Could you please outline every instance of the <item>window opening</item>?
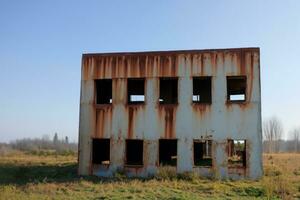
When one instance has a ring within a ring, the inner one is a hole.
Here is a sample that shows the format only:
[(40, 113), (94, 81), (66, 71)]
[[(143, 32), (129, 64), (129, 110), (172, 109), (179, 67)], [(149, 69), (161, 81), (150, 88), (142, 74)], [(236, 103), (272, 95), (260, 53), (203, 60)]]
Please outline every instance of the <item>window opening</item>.
[(194, 103), (211, 103), (212, 99), (211, 94), (211, 77), (194, 77), (193, 80), (193, 98), (192, 98)]
[(97, 79), (99, 80), (95, 80), (96, 88), (96, 104), (111, 104), (112, 102), (112, 80), (110, 79)]
[(162, 104), (175, 104), (177, 103), (178, 95), (178, 79), (176, 78), (161, 78), (160, 81), (160, 90), (159, 103)]
[(210, 140), (194, 140), (194, 165), (197, 166), (212, 166), (212, 141)]
[(126, 164), (129, 165), (143, 165), (143, 140), (139, 140), (131, 139), (130, 140), (126, 140)]
[(227, 79), (227, 100), (231, 102), (245, 101), (246, 99), (246, 76), (228, 76)]
[(145, 101), (145, 92), (144, 94), (145, 80), (143, 79), (128, 79), (128, 83), (127, 87), (128, 91), (128, 103), (131, 104), (135, 104), (144, 103)]
[(95, 164), (110, 164), (110, 139), (94, 139), (96, 138), (92, 139), (92, 163)]
[(159, 161), (160, 165), (165, 166), (167, 165), (172, 166), (176, 166), (177, 164), (177, 139), (160, 139), (159, 142)]
[(233, 167), (246, 167), (246, 140), (228, 140), (228, 166)]

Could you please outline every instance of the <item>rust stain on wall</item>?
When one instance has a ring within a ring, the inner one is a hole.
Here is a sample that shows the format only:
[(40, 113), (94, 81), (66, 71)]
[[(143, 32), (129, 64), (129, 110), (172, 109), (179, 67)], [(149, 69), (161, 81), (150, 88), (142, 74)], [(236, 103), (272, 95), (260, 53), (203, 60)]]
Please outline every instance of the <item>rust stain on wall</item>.
[(246, 72), (246, 66), (247, 68), (246, 64), (245, 60), (246, 60), (245, 56), (248, 55), (242, 50), (240, 50), (240, 56), (237, 56), (237, 58), (239, 62), (238, 61), (239, 73), (240, 75), (244, 75), (248, 74)]
[(96, 129), (95, 138), (105, 138), (104, 134), (106, 129), (109, 130), (111, 130), (112, 122), (112, 107), (110, 106), (104, 106), (102, 107), (98, 107), (96, 110)]
[(250, 70), (249, 77), (249, 81), (248, 88), (249, 86), (248, 94), (248, 98), (249, 96), (248, 100), (251, 100), (254, 81), (254, 57), (253, 53), (251, 53), (250, 58)]
[(198, 104), (194, 103), (192, 104), (193, 110), (193, 111), (198, 117), (199, 115), (199, 120), (203, 119), (204, 118), (206, 117), (204, 116), (208, 116), (208, 115), (211, 111), (211, 105), (209, 104)]
[(146, 58), (146, 62), (145, 64), (146, 68), (146, 72), (144, 72), (148, 75), (146, 76), (153, 77), (154, 75), (154, 69), (155, 57), (153, 56), (147, 56)]
[(176, 139), (175, 122), (176, 124), (176, 114), (177, 106), (175, 105), (159, 105), (158, 108), (158, 119), (159, 123), (163, 123), (164, 127), (163, 132), (164, 132), (164, 136), (163, 134), (162, 138), (167, 139)]
[(175, 124), (175, 115), (176, 117), (175, 108), (173, 107), (166, 107), (165, 110), (165, 138), (169, 139), (174, 138), (175, 138), (174, 126)]
[(134, 114), (135, 108), (133, 107), (128, 107), (128, 139), (132, 139), (133, 137), (133, 128), (135, 124), (134, 118)]
[(247, 111), (245, 110), (250, 109), (254, 106), (250, 103), (245, 102), (233, 103), (227, 101), (226, 100), (225, 105), (228, 111), (233, 111), (233, 108), (236, 107), (237, 107), (243, 111)]
[(130, 139), (135, 139), (136, 137), (135, 129), (137, 125), (138, 120), (139, 120), (137, 116), (138, 116), (139, 113), (145, 113), (145, 109), (143, 105), (126, 105), (126, 109), (128, 113), (128, 129), (127, 138)]
[(178, 68), (178, 57), (175, 55), (167, 55), (165, 56), (160, 56), (159, 59), (159, 75), (162, 76), (166, 77), (167, 76), (171, 77), (175, 77), (177, 76)]
[(216, 52), (211, 52), (210, 55), (211, 62), (212, 74), (213, 75), (215, 76), (217, 71), (217, 65), (218, 57), (218, 53)]
[(83, 78), (84, 80), (88, 80), (90, 78), (90, 74), (88, 73), (90, 73), (91, 63), (91, 58), (86, 58), (88, 59), (83, 59)]
[(205, 56), (206, 55), (202, 54), (200, 56), (200, 62), (201, 76), (204, 76), (205, 64)]

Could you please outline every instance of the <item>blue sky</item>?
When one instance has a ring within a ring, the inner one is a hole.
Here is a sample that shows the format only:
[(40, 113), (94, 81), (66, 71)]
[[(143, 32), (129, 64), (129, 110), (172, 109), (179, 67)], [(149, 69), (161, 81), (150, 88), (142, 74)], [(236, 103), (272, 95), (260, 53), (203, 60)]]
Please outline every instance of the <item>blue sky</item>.
[(7, 142), (14, 139), (26, 137), (40, 137), (44, 135), (52, 136), (56, 132), (62, 137), (67, 135), (73, 141), (77, 141), (79, 114), (80, 73), (81, 57), (82, 53), (91, 52), (132, 51), (189, 49), (229, 48), (236, 47), (261, 47), (262, 112), (264, 118), (275, 115), (282, 120), (286, 134), (291, 129), (300, 125), (300, 75), (300, 1), (251, 0), (247, 1), (215, 0), (180, 0), (149, 1), (143, 0), (78, 1), (56, 0), (47, 1), (29, 0), (25, 1), (7, 0), (0, 0), (0, 142)]

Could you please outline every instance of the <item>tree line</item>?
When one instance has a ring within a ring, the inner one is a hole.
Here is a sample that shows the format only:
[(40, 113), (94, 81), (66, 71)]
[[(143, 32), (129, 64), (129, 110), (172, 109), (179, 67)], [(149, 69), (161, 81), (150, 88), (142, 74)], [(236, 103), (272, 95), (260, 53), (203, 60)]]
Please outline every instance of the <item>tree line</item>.
[[(277, 117), (272, 117), (263, 121), (262, 127), (263, 139), (263, 151), (266, 153), (292, 152), (300, 153), (300, 127), (292, 129), (288, 133), (288, 139), (284, 141), (284, 131), (282, 123)], [(33, 139), (29, 138), (19, 139), (13, 141), (9, 143), (0, 143), (0, 154), (8, 152), (11, 150), (16, 150), (32, 152), (50, 151), (51, 150), (58, 154), (65, 153), (77, 153), (78, 144), (75, 142), (70, 142), (68, 137), (59, 138), (58, 134), (56, 132), (51, 140), (49, 136), (44, 136), (41, 138), (37, 138)]]
[(296, 128), (293, 129), (288, 132), (288, 139), (286, 140), (283, 139), (284, 135), (284, 131), (282, 123), (278, 118), (274, 116), (268, 119), (264, 120), (262, 125), (263, 139), (263, 151), (267, 153), (291, 152), (295, 152), (300, 153), (300, 127)]
[(27, 138), (19, 139), (12, 141), (9, 143), (0, 143), (0, 154), (4, 154), (13, 150), (23, 151), (32, 153), (37, 154), (49, 154), (53, 153), (58, 154), (73, 154), (77, 153), (78, 144), (74, 142), (70, 142), (68, 136), (66, 136), (60, 139), (57, 133), (55, 133), (52, 140), (50, 137), (46, 135), (41, 138)]

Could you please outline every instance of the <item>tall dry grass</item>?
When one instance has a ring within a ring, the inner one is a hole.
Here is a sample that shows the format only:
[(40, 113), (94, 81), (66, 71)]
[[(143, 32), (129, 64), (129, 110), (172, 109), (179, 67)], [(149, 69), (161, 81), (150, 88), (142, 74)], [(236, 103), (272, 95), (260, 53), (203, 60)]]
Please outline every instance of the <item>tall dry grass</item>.
[(256, 199), (300, 199), (300, 154), (267, 154), (263, 156), (265, 176), (260, 180), (256, 181), (245, 180), (235, 181), (228, 180), (222, 181), (215, 179), (210, 180), (191, 173), (177, 175), (173, 168), (162, 168), (157, 175), (150, 179), (129, 179), (124, 176), (121, 170), (115, 179), (103, 179), (95, 177), (77, 177), (76, 172), (77, 168), (76, 164), (77, 158), (71, 155), (66, 156), (62, 155), (31, 155), (20, 152), (0, 157), (0, 200), (5, 199), (19, 199), (23, 200), (30, 199)]
[(267, 199), (271, 199), (277, 196), (283, 199), (289, 199), (300, 198), (300, 154), (292, 153), (282, 153), (278, 154), (263, 154), (264, 170), (264, 176), (261, 182), (266, 194)]

